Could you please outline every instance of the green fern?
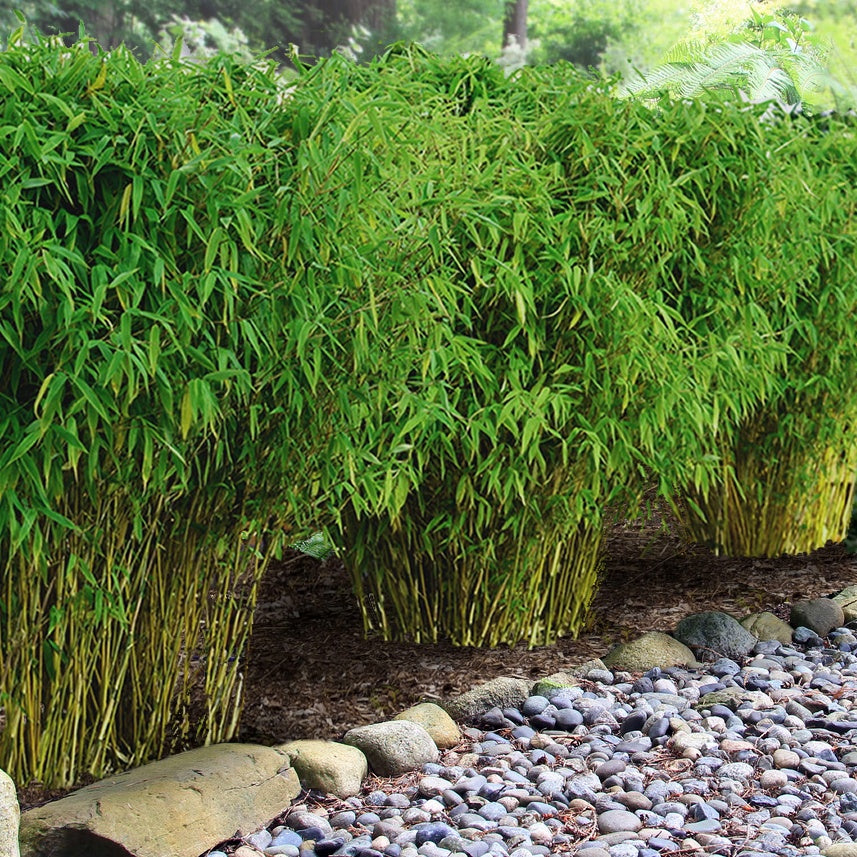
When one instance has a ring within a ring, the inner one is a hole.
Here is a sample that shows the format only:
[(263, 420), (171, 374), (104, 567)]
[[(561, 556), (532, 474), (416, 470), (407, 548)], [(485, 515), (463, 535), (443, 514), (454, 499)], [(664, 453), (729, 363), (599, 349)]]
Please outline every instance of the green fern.
[(775, 101), (791, 107), (808, 105), (815, 93), (832, 85), (825, 66), (826, 55), (822, 45), (812, 38), (808, 21), (793, 15), (763, 16), (755, 13), (754, 18), (737, 31), (719, 39), (706, 42), (688, 41), (678, 44), (668, 52), (664, 63), (649, 72), (623, 84), (622, 94), (654, 99), (663, 95), (685, 98), (695, 97), (714, 90), (736, 90), (751, 102)]

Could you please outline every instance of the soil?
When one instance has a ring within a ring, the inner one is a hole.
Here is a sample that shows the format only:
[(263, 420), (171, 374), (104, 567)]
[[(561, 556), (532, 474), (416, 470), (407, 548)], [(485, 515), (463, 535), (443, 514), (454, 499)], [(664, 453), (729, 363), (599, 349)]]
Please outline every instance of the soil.
[[(262, 582), (246, 664), (245, 703), (238, 740), (271, 744), (299, 738), (340, 739), (349, 728), (390, 718), (412, 704), (452, 697), (501, 674), (533, 680), (606, 653), (612, 646), (649, 630), (671, 631), (682, 617), (705, 610), (720, 610), (737, 616), (768, 609), (787, 620), (793, 601), (832, 594), (857, 581), (857, 556), (848, 553), (843, 543), (831, 544), (810, 554), (769, 559), (719, 558), (702, 546), (687, 544), (674, 534), (669, 516), (655, 515), (644, 523), (620, 523), (608, 531), (604, 574), (591, 611), (590, 626), (575, 639), (565, 638), (548, 647), (459, 648), (446, 644), (393, 643), (363, 636), (362, 620), (343, 565), (336, 558), (321, 561), (292, 550), (269, 569)], [(32, 786), (18, 793), (23, 809), (65, 794)]]

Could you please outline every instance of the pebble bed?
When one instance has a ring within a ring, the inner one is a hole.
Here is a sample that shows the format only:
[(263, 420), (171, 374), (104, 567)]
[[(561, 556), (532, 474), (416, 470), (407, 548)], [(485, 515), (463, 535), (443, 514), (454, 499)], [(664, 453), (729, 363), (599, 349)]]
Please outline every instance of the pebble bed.
[[(772, 641), (759, 642), (742, 664), (724, 657), (701, 668), (655, 668), (640, 676), (592, 668), (579, 687), (559, 689), (549, 696), (531, 696), (519, 708), (491, 709), (463, 731), (469, 745), (441, 758), (457, 764), (427, 764), (397, 791), (378, 791), (335, 802), (310, 793), (273, 825), (247, 837), (237, 853), (315, 857), (540, 857), (557, 852), (592, 857), (652, 857), (694, 853), (744, 857), (816, 855), (857, 857), (857, 636), (846, 626), (822, 638), (800, 627), (791, 646)], [(226, 850), (212, 850), (208, 857), (224, 857)]]

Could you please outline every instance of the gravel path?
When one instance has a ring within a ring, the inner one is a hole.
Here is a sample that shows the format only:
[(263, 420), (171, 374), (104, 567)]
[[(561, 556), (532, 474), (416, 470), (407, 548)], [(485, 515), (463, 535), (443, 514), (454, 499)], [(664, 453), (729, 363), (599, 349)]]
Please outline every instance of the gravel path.
[(268, 828), (208, 851), (209, 856), (266, 854), (293, 857), (539, 857), (553, 853), (580, 854), (584, 857), (651, 857), (702, 853), (740, 857), (819, 855), (826, 857), (857, 857), (857, 636), (846, 626), (821, 638), (804, 628), (792, 645), (760, 641), (743, 661), (722, 658), (701, 668), (652, 669), (642, 676), (593, 668), (580, 687), (559, 689), (551, 698), (532, 696), (518, 708), (492, 709), (464, 730), (467, 742), (411, 775), (394, 780), (369, 780), (361, 796), (338, 801), (311, 792)]

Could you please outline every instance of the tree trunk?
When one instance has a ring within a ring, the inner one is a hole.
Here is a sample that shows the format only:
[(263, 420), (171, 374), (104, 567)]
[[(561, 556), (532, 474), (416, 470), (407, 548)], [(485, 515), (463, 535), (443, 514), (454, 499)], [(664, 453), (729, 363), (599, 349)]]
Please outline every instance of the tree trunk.
[(504, 48), (513, 41), (522, 49), (526, 50), (527, 40), (527, 24), (528, 0), (514, 0), (514, 2), (506, 2), (504, 23), (503, 44)]

